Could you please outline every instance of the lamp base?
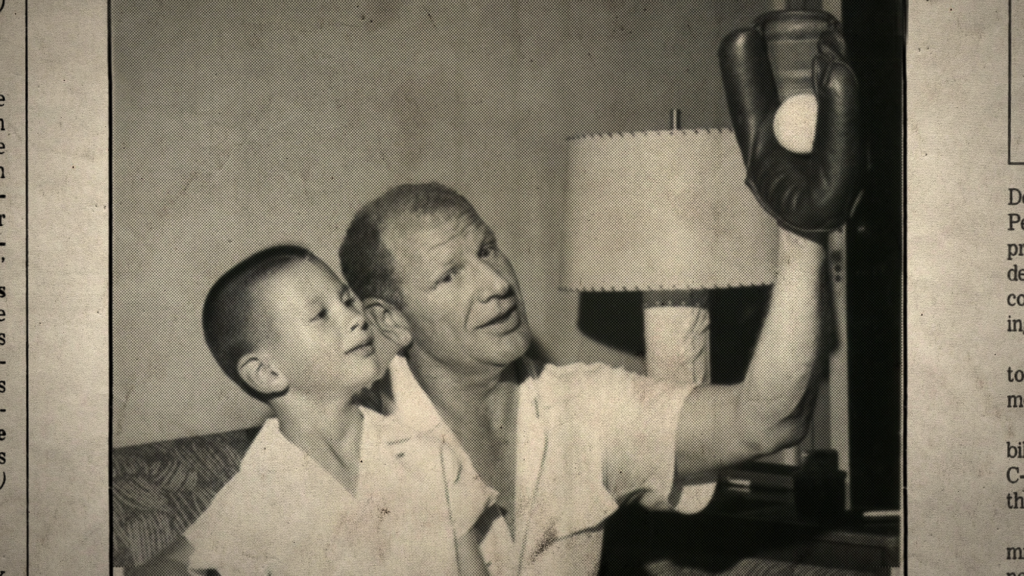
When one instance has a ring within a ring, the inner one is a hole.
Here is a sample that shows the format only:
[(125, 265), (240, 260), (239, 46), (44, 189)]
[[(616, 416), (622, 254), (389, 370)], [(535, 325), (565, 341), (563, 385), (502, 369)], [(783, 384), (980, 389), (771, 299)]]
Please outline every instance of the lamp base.
[(644, 293), (644, 323), (647, 373), (650, 377), (697, 385), (710, 383), (710, 364), (708, 290), (681, 290), (677, 291), (653, 291)]

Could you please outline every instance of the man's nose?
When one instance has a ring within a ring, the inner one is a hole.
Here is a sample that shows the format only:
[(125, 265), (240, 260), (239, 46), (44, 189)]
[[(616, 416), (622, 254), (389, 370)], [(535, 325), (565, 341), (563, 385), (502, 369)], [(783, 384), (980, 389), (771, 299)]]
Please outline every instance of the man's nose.
[(478, 289), (477, 292), (479, 300), (483, 302), (495, 297), (499, 298), (509, 296), (511, 292), (512, 287), (509, 281), (496, 269), (486, 262), (479, 262), (477, 268)]

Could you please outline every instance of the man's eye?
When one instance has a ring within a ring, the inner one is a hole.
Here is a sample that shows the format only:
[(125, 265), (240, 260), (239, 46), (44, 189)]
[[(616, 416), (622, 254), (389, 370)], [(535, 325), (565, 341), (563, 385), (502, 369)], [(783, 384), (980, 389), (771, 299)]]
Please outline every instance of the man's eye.
[(321, 308), (320, 311), (310, 320), (316, 320), (323, 319), (327, 317), (327, 309), (325, 308)]
[(454, 268), (447, 272), (436, 281), (436, 285), (446, 284), (454, 280), (455, 276), (458, 270)]
[(489, 257), (493, 255), (497, 252), (497, 246), (493, 244), (488, 244), (481, 247), (478, 254), (479, 258), (485, 258)]

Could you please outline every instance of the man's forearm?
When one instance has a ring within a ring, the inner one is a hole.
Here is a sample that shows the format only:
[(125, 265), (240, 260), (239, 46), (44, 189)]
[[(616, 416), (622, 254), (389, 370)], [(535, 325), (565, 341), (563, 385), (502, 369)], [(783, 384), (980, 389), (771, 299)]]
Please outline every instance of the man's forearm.
[(815, 392), (810, 389), (819, 358), (821, 338), (821, 311), (822, 283), (826, 250), (822, 244), (780, 229), (779, 272), (773, 288), (768, 312), (751, 362), (736, 399), (737, 430), (740, 440), (750, 444), (756, 455), (772, 452), (799, 441), (806, 432), (811, 409), (806, 400)]
[(681, 409), (676, 441), (676, 471), (680, 477), (694, 476), (773, 452), (799, 441), (807, 429), (813, 397), (810, 387), (819, 352), (821, 323), (820, 313), (822, 268), (825, 256), (825, 246), (782, 229), (780, 239), (778, 276), (772, 291), (769, 308), (755, 351), (744, 381), (740, 384), (728, 386), (710, 385), (700, 386), (691, 393)]

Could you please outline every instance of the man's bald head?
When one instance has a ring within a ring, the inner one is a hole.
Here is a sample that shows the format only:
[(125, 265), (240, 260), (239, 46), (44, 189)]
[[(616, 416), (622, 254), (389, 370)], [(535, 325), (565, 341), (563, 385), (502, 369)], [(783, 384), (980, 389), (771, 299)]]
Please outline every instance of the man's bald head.
[(343, 275), (360, 298), (379, 298), (401, 309), (405, 306), (400, 281), (396, 276), (394, 257), (384, 239), (384, 233), (402, 217), (407, 215), (426, 216), (439, 215), (452, 218), (467, 217), (483, 226), (483, 222), (468, 200), (454, 190), (436, 182), (431, 183), (405, 184), (393, 188), (358, 211), (349, 226), (339, 252)]

